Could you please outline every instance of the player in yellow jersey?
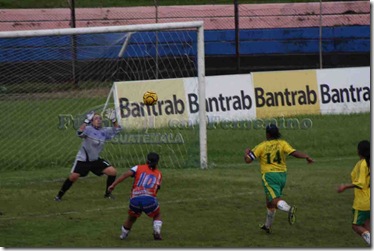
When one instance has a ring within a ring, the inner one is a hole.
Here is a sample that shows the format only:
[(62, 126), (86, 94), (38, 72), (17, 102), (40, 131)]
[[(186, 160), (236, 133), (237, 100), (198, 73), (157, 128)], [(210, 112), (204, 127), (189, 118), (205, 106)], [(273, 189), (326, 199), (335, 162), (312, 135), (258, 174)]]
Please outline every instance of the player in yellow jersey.
[(291, 225), (295, 223), (296, 217), (295, 215), (296, 211), (296, 206), (291, 206), (281, 197), (283, 189), (286, 183), (287, 174), (286, 155), (290, 155), (298, 158), (302, 158), (306, 159), (308, 163), (314, 163), (313, 159), (306, 154), (295, 150), (287, 141), (280, 139), (281, 135), (278, 128), (275, 124), (269, 124), (266, 128), (266, 140), (256, 146), (252, 150), (248, 148), (245, 151), (244, 159), (246, 163), (251, 163), (254, 159), (259, 159), (261, 170), (263, 187), (265, 192), (267, 212), (265, 223), (260, 225), (261, 229), (265, 230), (266, 233), (270, 233), (276, 210), (277, 209), (288, 213), (288, 220)]
[(358, 153), (360, 160), (356, 164), (351, 173), (351, 184), (343, 184), (338, 187), (338, 194), (348, 189), (354, 188), (354, 199), (352, 209), (353, 214), (352, 229), (365, 240), (365, 241), (370, 247), (370, 230), (371, 226), (370, 217), (370, 141), (364, 140), (358, 143)]

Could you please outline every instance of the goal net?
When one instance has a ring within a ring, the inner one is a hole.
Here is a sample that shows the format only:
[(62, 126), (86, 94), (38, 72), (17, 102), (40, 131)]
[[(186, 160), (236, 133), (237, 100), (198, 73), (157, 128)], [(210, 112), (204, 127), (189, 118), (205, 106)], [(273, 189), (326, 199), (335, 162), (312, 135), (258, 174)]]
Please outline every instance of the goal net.
[[(93, 110), (103, 115), (103, 126), (111, 126), (111, 121), (105, 118), (105, 110), (114, 109), (118, 120), (123, 129), (116, 137), (107, 142), (101, 156), (120, 169), (129, 167), (144, 162), (148, 152), (153, 151), (161, 154), (160, 165), (164, 168), (172, 168), (207, 167), (206, 151), (205, 102), (199, 102), (199, 108), (190, 113), (187, 95), (192, 95), (197, 100), (205, 100), (203, 28), (202, 22), (173, 23), (69, 29), (5, 32), (0, 32), (0, 108), (5, 116), (0, 121), (2, 132), (0, 153), (3, 170), (14, 169), (29, 169), (72, 166), (74, 159), (82, 140), (76, 136), (76, 131), (85, 119), (85, 114)], [(143, 93), (149, 90), (157, 92), (159, 100), (154, 106), (143, 105)]]

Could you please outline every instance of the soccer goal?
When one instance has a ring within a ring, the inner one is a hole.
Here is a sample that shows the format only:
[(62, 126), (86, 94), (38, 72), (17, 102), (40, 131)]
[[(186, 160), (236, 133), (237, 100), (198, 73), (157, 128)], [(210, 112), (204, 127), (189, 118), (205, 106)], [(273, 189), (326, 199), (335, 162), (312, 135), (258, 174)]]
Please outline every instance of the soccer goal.
[[(93, 110), (104, 115), (106, 110), (114, 108), (118, 120), (123, 128), (122, 132), (106, 144), (103, 156), (120, 169), (144, 162), (146, 154), (150, 151), (158, 152), (161, 157), (160, 166), (178, 168), (199, 167), (204, 168), (208, 167), (205, 104), (205, 78), (203, 21), (190, 22), (83, 28), (4, 32), (0, 32), (0, 107), (4, 115), (0, 123), (4, 136), (0, 137), (1, 144), (0, 153), (3, 169), (29, 169), (71, 166), (81, 142), (74, 134), (84, 119), (86, 113)], [(143, 94), (147, 91), (155, 91), (159, 99), (155, 105), (147, 106), (143, 103)], [(104, 117), (104, 126), (110, 126), (111, 122)], [(194, 101), (192, 109), (190, 102), (192, 96)]]

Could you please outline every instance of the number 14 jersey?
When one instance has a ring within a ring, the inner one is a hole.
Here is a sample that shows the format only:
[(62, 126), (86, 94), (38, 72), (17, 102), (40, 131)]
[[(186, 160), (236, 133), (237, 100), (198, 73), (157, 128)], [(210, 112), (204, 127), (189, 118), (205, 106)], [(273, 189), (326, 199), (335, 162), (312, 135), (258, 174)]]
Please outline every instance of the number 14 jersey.
[(258, 158), (260, 163), (261, 169), (262, 174), (269, 172), (286, 172), (287, 170), (285, 159), (287, 154), (288, 155), (295, 151), (295, 150), (289, 143), (284, 140), (280, 139), (274, 139), (272, 140), (267, 140), (254, 147), (253, 152), (256, 158)]

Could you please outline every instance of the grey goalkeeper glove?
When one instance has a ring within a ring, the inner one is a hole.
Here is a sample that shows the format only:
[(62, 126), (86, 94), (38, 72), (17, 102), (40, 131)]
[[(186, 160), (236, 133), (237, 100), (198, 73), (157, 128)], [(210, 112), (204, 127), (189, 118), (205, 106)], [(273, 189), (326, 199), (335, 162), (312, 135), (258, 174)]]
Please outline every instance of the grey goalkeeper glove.
[(115, 110), (113, 109), (107, 109), (105, 115), (108, 119), (112, 121), (112, 123), (115, 123), (117, 121), (116, 116)]
[(89, 112), (91, 113), (86, 114), (86, 120), (85, 118), (84, 123), (89, 124), (90, 124), (94, 116), (95, 112), (93, 111)]

